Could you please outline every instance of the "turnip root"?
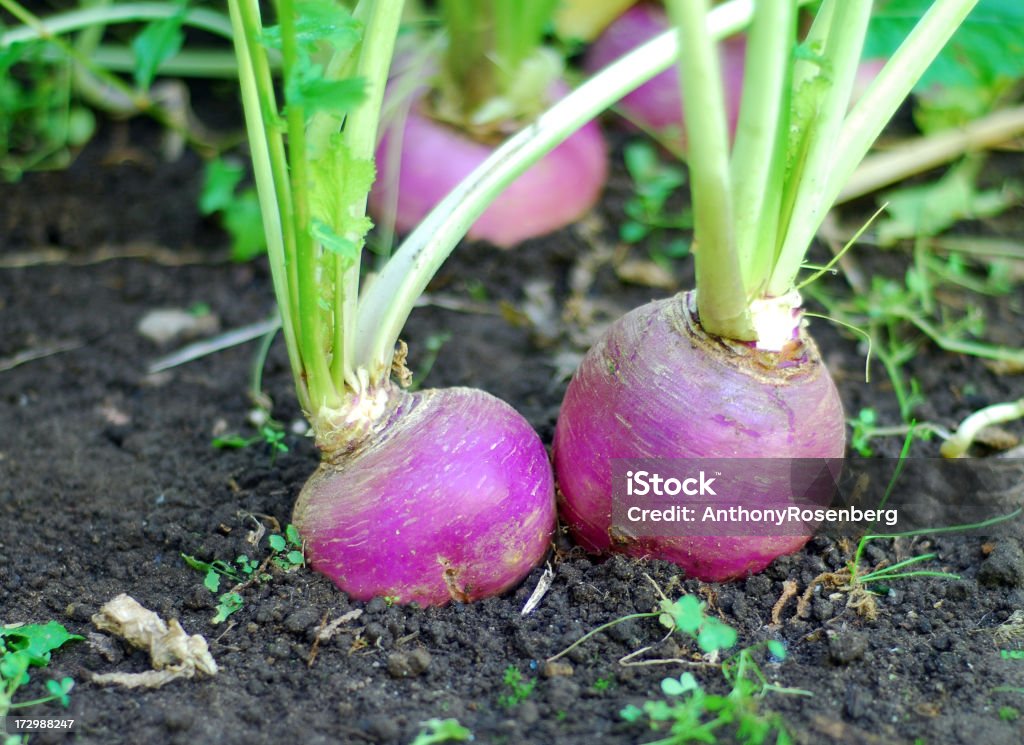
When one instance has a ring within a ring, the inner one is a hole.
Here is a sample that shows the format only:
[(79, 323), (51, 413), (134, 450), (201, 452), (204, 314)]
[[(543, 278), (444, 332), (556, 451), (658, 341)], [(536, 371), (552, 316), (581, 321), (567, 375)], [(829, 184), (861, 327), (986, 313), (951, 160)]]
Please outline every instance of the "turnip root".
[(333, 453), (325, 452), (321, 466), (302, 489), (292, 519), (304, 539), (310, 563), (356, 600), (385, 595), (405, 604), (440, 605), (454, 599), (463, 602), (499, 594), (522, 580), (547, 552), (556, 521), (552, 475), (545, 447), (526, 421), (508, 405), (478, 389), (454, 388), (410, 393), (390, 391), (377, 409), (346, 423), (355, 437)]
[[(703, 535), (634, 538), (612, 530), (612, 458), (842, 458), (845, 445), (845, 424), (839, 396), (812, 340), (803, 333), (782, 353), (770, 353), (707, 335), (699, 325), (693, 293), (643, 305), (616, 322), (586, 356), (567, 390), (555, 434), (554, 459), (559, 486), (561, 514), (577, 541), (590, 552), (612, 551), (672, 561), (683, 567), (688, 575), (707, 581), (721, 581), (759, 571), (777, 557), (800, 549), (810, 537), (808, 533), (773, 534), (713, 536)], [(768, 493), (765, 497), (776, 503), (788, 500), (792, 494)], [(766, 491), (784, 489), (789, 484), (775, 484)]]

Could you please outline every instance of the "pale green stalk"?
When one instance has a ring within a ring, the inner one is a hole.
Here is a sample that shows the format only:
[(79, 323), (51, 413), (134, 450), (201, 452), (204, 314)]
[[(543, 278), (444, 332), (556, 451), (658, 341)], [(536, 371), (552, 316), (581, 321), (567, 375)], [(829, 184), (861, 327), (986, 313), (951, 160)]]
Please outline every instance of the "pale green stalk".
[(278, 135), (272, 145), (270, 138), (277, 114), (265, 107), (259, 93), (260, 89), (273, 91), (273, 85), (262, 49), (258, 44), (257, 36), (261, 27), (258, 6), (234, 0), (228, 3), (236, 52), (239, 62), (238, 71), (249, 144), (256, 182), (267, 186), (258, 190), (259, 199), (274, 287), (281, 316), (283, 332), (299, 401), (304, 410), (310, 411), (309, 395), (305, 385), (298, 345), (289, 275), (287, 270), (285, 229), (282, 223), (283, 209), (282, 198), (286, 196), (286, 191), (275, 174), (274, 160), (283, 158)]
[(686, 119), (692, 201), (694, 210), (695, 266), (698, 310), (702, 325), (709, 333), (736, 339), (756, 339), (750, 316), (736, 242), (732, 185), (729, 163), (729, 138), (722, 80), (716, 43), (705, 32), (705, 21), (709, 5), (708, 0), (668, 0), (667, 7), (680, 35), (680, 47), (686, 60), (680, 67), (680, 80), (684, 107), (690, 114)]
[(825, 162), (825, 176), (819, 185), (820, 193), (816, 200), (817, 208), (808, 212), (793, 211), (787, 232), (794, 236), (787, 241), (790, 250), (784, 252), (772, 275), (768, 294), (782, 295), (792, 288), (805, 252), (825, 215), (882, 130), (911, 91), (914, 85), (976, 4), (977, 0), (936, 0), (844, 120), (836, 140), (821, 156)]
[[(408, 237), (374, 281), (365, 288), (359, 305), (355, 358), (356, 367), (366, 367), (373, 381), (388, 374), (397, 340), (409, 314), (431, 278), (468, 229), (501, 189), (578, 128), (634, 88), (667, 68), (678, 56), (678, 39), (675, 31), (667, 31), (613, 64), (564, 98), (497, 150), (433, 210)], [(732, 0), (717, 7), (707, 15), (707, 33), (716, 39), (736, 32), (748, 23), (753, 11), (752, 0)]]
[(780, 184), (785, 158), (784, 147), (787, 135), (790, 78), (789, 62), (795, 37), (795, 6), (788, 2), (770, 3), (760, 2), (755, 7), (755, 19), (749, 34), (743, 79), (756, 80), (756, 85), (744, 86), (734, 148), (730, 161), (737, 253), (747, 295), (759, 292), (757, 284), (766, 276), (775, 257), (777, 222), (781, 193)]
[[(170, 18), (181, 12), (177, 3), (129, 3), (82, 9), (55, 14), (45, 19), (42, 25), (26, 25), (0, 34), (0, 49), (15, 43), (61, 35), (98, 25), (109, 25)], [(232, 27), (229, 19), (222, 13), (202, 8), (192, 8), (185, 11), (183, 21), (185, 25), (210, 32), (228, 39), (232, 39)], [(14, 13), (11, 3), (3, 2), (3, 7)]]
[[(804, 137), (805, 141), (801, 154), (786, 178), (785, 188), (795, 190), (791, 213), (779, 216), (783, 229), (780, 253), (766, 291), (767, 296), (782, 296), (792, 290), (795, 277), (813, 237), (833, 200), (825, 201), (824, 186), (834, 166), (836, 140), (842, 127), (860, 58), (871, 10), (871, 0), (825, 0), (825, 9), (830, 15), (821, 62), (821, 73), (829, 81), (822, 94), (813, 96), (817, 101), (817, 106)], [(795, 90), (793, 96), (798, 98), (803, 91)]]
[[(373, 161), (384, 95), (404, 3), (393, 0), (369, 3), (369, 9), (365, 0), (358, 5), (354, 16), (361, 19), (365, 13), (364, 34), (355, 74), (364, 80), (366, 96), (361, 105), (345, 119), (345, 141), (354, 160)], [(357, 251), (355, 259), (351, 266), (342, 270), (340, 257), (332, 257), (335, 262), (335, 281), (334, 326), (335, 332), (333, 369), (335, 381), (344, 381), (353, 390), (357, 389), (358, 383), (354, 365), (355, 332), (358, 304), (361, 251)], [(346, 206), (352, 219), (357, 220), (366, 214), (368, 194), (360, 202)], [(362, 236), (345, 236), (362, 247)]]

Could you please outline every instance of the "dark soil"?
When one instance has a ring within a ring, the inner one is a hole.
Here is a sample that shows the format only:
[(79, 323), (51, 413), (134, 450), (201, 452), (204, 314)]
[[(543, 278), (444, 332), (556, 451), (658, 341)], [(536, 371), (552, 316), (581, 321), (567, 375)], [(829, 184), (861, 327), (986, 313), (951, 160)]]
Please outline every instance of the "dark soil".
[[(661, 643), (664, 631), (653, 618), (624, 622), (571, 652), (556, 676), (543, 663), (590, 629), (627, 614), (650, 611), (659, 599), (648, 575), (668, 594), (695, 593), (738, 632), (742, 647), (777, 638), (789, 648), (783, 663), (756, 655), (770, 681), (814, 693), (812, 697), (768, 693), (759, 706), (780, 715), (797, 743), (1022, 743), (1024, 661), (1002, 658), (993, 630), (1024, 605), (1021, 522), (983, 536), (952, 534), (879, 543), (866, 554), (870, 564), (931, 550), (939, 555), (929, 566), (960, 574), (960, 581), (922, 578), (893, 583), (872, 621), (860, 616), (830, 589), (815, 593), (807, 619), (796, 619), (792, 600), (773, 627), (772, 609), (790, 579), (803, 591), (820, 572), (842, 567), (851, 545), (822, 537), (743, 582), (704, 586), (664, 563), (587, 557), (563, 537), (551, 558), (555, 581), (536, 611), (519, 614), (543, 569), (506, 597), (427, 610), (351, 601), (318, 574), (272, 570), (272, 579), (243, 589), (244, 607), (222, 625), (211, 625), (216, 598), (180, 554), (206, 560), (267, 556), (266, 540), (255, 549), (246, 538), (259, 524), (271, 531), (287, 524), (294, 498), (318, 459), (309, 439), (294, 433), (275, 460), (264, 446), (216, 451), (210, 440), (228, 431), (251, 436), (247, 392), (256, 344), (237, 346), (162, 373), (146, 374), (147, 365), (166, 351), (139, 335), (136, 323), (151, 309), (206, 304), (225, 330), (265, 319), (273, 309), (266, 263), (235, 265), (222, 261), (225, 240), (214, 224), (195, 216), (200, 163), (192, 154), (170, 164), (157, 157), (151, 127), (139, 123), (110, 125), (66, 172), (29, 175), (0, 200), (0, 409), (0, 623), (60, 621), (82, 636), (95, 632), (89, 620), (103, 603), (122, 592), (207, 639), (221, 673), (147, 692), (93, 684), (92, 673), (149, 669), (146, 655), (91, 638), (55, 652), (51, 670), (36, 674), (24, 697), (39, 695), (47, 675), (75, 677), (70, 710), (81, 723), (74, 735), (36, 735), (37, 743), (409, 743), (428, 718), (457, 718), (482, 743), (637, 743), (658, 738), (645, 725), (623, 722), (622, 707), (661, 697), (660, 680), (691, 670), (711, 692), (726, 690), (718, 670), (680, 664), (624, 666), (619, 658), (651, 644), (643, 659), (698, 658), (682, 636)], [(463, 304), (462, 311), (429, 306), (417, 311), (407, 331), (416, 370), (430, 336), (450, 332), (426, 383), (483, 387), (519, 408), (549, 443), (568, 370), (601, 321), (666, 291), (624, 285), (606, 264), (596, 269), (587, 295), (593, 323), (566, 325), (561, 314), (582, 266), (600, 265), (626, 186), (612, 185), (606, 205), (582, 225), (507, 253), (481, 245), (461, 247), (431, 289), (432, 297)], [(979, 406), (1020, 396), (1021, 379), (996, 375), (978, 360), (926, 348), (910, 365), (928, 399), (921, 417), (951, 425)], [(856, 341), (816, 322), (815, 332), (852, 414), (870, 404), (892, 423), (892, 393), (881, 372), (866, 386)], [(275, 417), (288, 425), (301, 420), (280, 341), (272, 349), (263, 377)], [(1020, 293), (998, 300), (998, 312), (1019, 344), (1024, 310)], [(509, 666), (537, 684), (517, 706), (502, 706)], [(318, 628), (354, 610), (330, 640), (313, 645)], [(552, 314), (524, 295), (524, 282), (549, 281), (531, 292), (554, 301)], [(49, 704), (32, 713), (57, 717), (64, 711)], [(1010, 214), (1020, 238), (1024, 214)]]

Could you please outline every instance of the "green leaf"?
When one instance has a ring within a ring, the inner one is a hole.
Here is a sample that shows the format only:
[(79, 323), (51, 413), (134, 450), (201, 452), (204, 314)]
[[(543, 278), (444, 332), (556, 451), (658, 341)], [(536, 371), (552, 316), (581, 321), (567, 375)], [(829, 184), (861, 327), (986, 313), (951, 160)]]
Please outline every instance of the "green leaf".
[(902, 188), (886, 193), (883, 198), (888, 202), (887, 217), (878, 223), (878, 240), (881, 245), (887, 246), (906, 238), (939, 235), (960, 220), (984, 218), (998, 214), (1020, 198), (1015, 189), (1010, 188), (979, 190), (975, 184), (975, 164), (969, 159), (951, 169), (936, 182)]
[(285, 557), (290, 564), (297, 566), (302, 566), (306, 562), (302, 552), (298, 550), (292, 550), (287, 553)]
[(237, 163), (233, 163), (220, 158), (207, 162), (204, 171), (204, 179), (199, 198), (199, 207), (202, 214), (209, 215), (217, 211), (226, 209), (235, 199), (235, 191), (245, 172), (244, 167)]
[(352, 157), (349, 149), (338, 135), (333, 138), (327, 152), (323, 156), (310, 163), (310, 206), (313, 235), (327, 249), (344, 257), (351, 256), (353, 260), (362, 248), (365, 236), (372, 226), (372, 222), (366, 216), (352, 217), (353, 208), (359, 208), (365, 201), (376, 176), (373, 162)]
[(785, 659), (787, 654), (785, 646), (780, 642), (776, 640), (769, 640), (766, 645), (768, 650), (771, 655), (780, 660)]
[(285, 536), (275, 534), (268, 537), (268, 543), (271, 549), (276, 552), (281, 552), (285, 550), (287, 544)]
[(207, 571), (203, 582), (204, 586), (211, 592), (215, 593), (219, 590), (220, 582), (220, 574), (211, 566)]
[[(1018, 0), (980, 0), (915, 87), (915, 91), (922, 91), (936, 85), (963, 86), (990, 85), (1000, 78), (1016, 79), (1024, 76), (1024, 4)], [(922, 15), (932, 5), (932, 0), (889, 0), (879, 4), (870, 21), (863, 58), (887, 58), (896, 50)]]
[(298, 529), (292, 524), (286, 525), (285, 536), (289, 543), (297, 548), (302, 548), (302, 541)]
[(708, 617), (698, 633), (698, 645), (706, 652), (710, 652), (727, 649), (735, 645), (737, 638), (737, 632), (729, 626), (715, 618)]
[(64, 626), (54, 620), (42, 625), (37, 624), (14, 627), (0, 627), (0, 638), (6, 639), (5, 646), (10, 650), (22, 652), (27, 655), (29, 665), (42, 667), (48, 664), (50, 660), (50, 653), (70, 641), (83, 639), (84, 637), (68, 632)]
[(307, 119), (317, 112), (328, 112), (342, 114), (350, 112), (362, 102), (365, 97), (365, 82), (361, 79), (355, 78), (340, 80), (327, 80), (323, 78), (323, 70), (318, 66), (312, 65), (308, 67), (300, 67), (290, 76), (286, 85), (286, 99), (289, 105), (302, 106)]
[(242, 263), (252, 260), (266, 252), (266, 239), (263, 227), (261, 210), (257, 194), (254, 188), (247, 188), (237, 195), (224, 209), (223, 225), (232, 239), (231, 250), (231, 261)]
[(135, 56), (134, 78), (137, 86), (143, 90), (148, 90), (160, 66), (180, 51), (184, 41), (182, 26), (187, 8), (186, 3), (180, 3), (178, 12), (172, 16), (151, 22), (132, 40), (131, 46)]
[(47, 681), (46, 688), (63, 706), (67, 707), (70, 702), (68, 695), (74, 686), (74, 680), (70, 677), (63, 677), (60, 681), (54, 680)]
[[(294, 3), (297, 42), (308, 53), (313, 54), (321, 42), (329, 44), (334, 52), (351, 51), (359, 41), (362, 35), (362, 27), (351, 15), (347, 8), (340, 3), (320, 0), (306, 0)], [(264, 45), (279, 50), (281, 46), (281, 32), (279, 26), (272, 26), (264, 30), (262, 41)]]
[(473, 733), (467, 728), (461, 725), (458, 720), (453, 718), (441, 720), (435, 718), (422, 723), (424, 730), (420, 732), (410, 745), (433, 745), (437, 743), (469, 741), (473, 739)]
[(244, 604), (242, 597), (238, 593), (232, 592), (221, 595), (216, 609), (217, 611), (211, 623), (215, 625), (219, 624), (228, 619), (228, 617), (242, 608)]
[(704, 610), (704, 604), (692, 595), (684, 595), (673, 603), (665, 600), (661, 601), (662, 616), (658, 619), (668, 628), (676, 628), (690, 635), (695, 635), (705, 619)]
[(661, 688), (666, 695), (674, 696), (678, 696), (691, 691), (699, 689), (699, 685), (693, 675), (688, 672), (684, 672), (679, 679), (669, 678), (663, 679), (661, 683)]
[(620, 717), (627, 722), (635, 722), (640, 721), (643, 717), (644, 713), (641, 709), (634, 705), (630, 704), (623, 708), (620, 712)]

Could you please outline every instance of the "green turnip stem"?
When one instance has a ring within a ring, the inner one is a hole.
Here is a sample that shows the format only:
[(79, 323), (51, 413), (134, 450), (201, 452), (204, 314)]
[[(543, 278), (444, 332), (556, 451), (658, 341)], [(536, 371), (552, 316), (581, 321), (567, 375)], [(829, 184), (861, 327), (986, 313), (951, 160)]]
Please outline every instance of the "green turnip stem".
[[(475, 220), (504, 187), (578, 128), (634, 88), (669, 67), (679, 52), (676, 31), (667, 31), (611, 65), (564, 98), (498, 149), (472, 174), (437, 206), (406, 239), (375, 280), (366, 287), (360, 300), (356, 334), (355, 365), (366, 368), (372, 380), (380, 380), (389, 373), (395, 347), (406, 319), (431, 278)], [(710, 11), (707, 18), (707, 32), (715, 38), (721, 38), (737, 31), (748, 23), (753, 11), (753, 0), (732, 0)]]
[(779, 216), (782, 227), (779, 255), (767, 284), (767, 295), (771, 297), (784, 295), (792, 290), (796, 275), (813, 238), (832, 202), (824, 200), (823, 191), (836, 157), (835, 143), (843, 124), (863, 46), (872, 5), (870, 0), (826, 0), (823, 10), (831, 5), (821, 64), (821, 74), (827, 75), (828, 83), (819, 97), (816, 86), (793, 91), (794, 98), (802, 97), (806, 92), (811, 94), (815, 111), (807, 126), (800, 149), (801, 157), (797, 159), (781, 185), (784, 193), (792, 191), (794, 195), (790, 213)]
[(690, 114), (686, 119), (692, 200), (694, 211), (695, 266), (699, 315), (703, 326), (709, 333), (736, 339), (750, 340), (756, 338), (751, 320), (736, 241), (729, 156), (729, 139), (721, 74), (715, 42), (704, 32), (709, 0), (669, 0), (667, 7), (680, 36), (680, 81), (684, 106)]
[(787, 255), (781, 256), (775, 268), (768, 290), (770, 294), (782, 294), (792, 286), (811, 240), (818, 229), (828, 207), (832, 205), (878, 136), (924, 72), (975, 5), (978, 0), (936, 0), (900, 47), (893, 55), (843, 122), (837, 142), (820, 156), (827, 159), (828, 173), (819, 202), (823, 207), (811, 213), (793, 213), (788, 232), (803, 237), (788, 242), (792, 248)]
[(287, 201), (287, 188), (282, 179), (286, 173), (282, 144), (272, 124), (277, 112), (261, 100), (260, 91), (274, 91), (268, 63), (258, 42), (261, 25), (258, 6), (253, 3), (233, 0), (229, 4), (230, 19), (234, 29), (233, 38), (239, 65), (238, 73), (255, 180), (260, 186), (258, 193), (274, 287), (282, 320), (283, 332), (299, 401), (304, 410), (310, 411), (309, 394), (304, 382), (294, 319), (294, 293), (287, 269), (284, 220)]
[(968, 152), (990, 148), (1024, 133), (1024, 107), (1000, 110), (967, 124), (960, 128), (906, 141), (893, 146), (889, 151), (870, 156), (863, 160), (837, 197), (838, 203), (851, 200), (948, 162)]
[(748, 36), (748, 53), (745, 61), (744, 78), (757, 81), (756, 85), (743, 86), (735, 148), (730, 161), (737, 253), (747, 294), (754, 290), (755, 278), (766, 276), (775, 253), (780, 192), (777, 187), (784, 164), (784, 141), (779, 134), (787, 131), (790, 75), (788, 63), (795, 38), (795, 6), (787, 2), (770, 4), (762, 2), (755, 7), (755, 20)]
[[(0, 35), (0, 49), (15, 43), (48, 38), (69, 33), (97, 25), (108, 25), (171, 18), (182, 12), (179, 3), (134, 3), (100, 6), (65, 12), (50, 16), (40, 25), (32, 24), (10, 30)], [(184, 11), (183, 24), (229, 39), (233, 36), (231, 22), (221, 13), (202, 8), (192, 8)], [(2, 2), (2, 6), (15, 14), (10, 3)]]
[[(355, 72), (365, 83), (366, 97), (360, 106), (346, 118), (344, 134), (351, 158), (357, 161), (373, 161), (384, 95), (404, 4), (400, 2), (360, 2), (355, 11), (356, 17), (364, 21), (364, 34)], [(360, 385), (353, 365), (356, 321), (358, 304), (361, 251), (357, 251), (354, 260), (345, 268), (340, 257), (331, 253), (335, 273), (334, 332), (332, 368), (333, 379), (336, 386), (345, 385), (355, 391)], [(343, 206), (349, 211), (349, 217), (357, 221), (366, 215), (368, 195), (364, 194), (358, 203)]]

